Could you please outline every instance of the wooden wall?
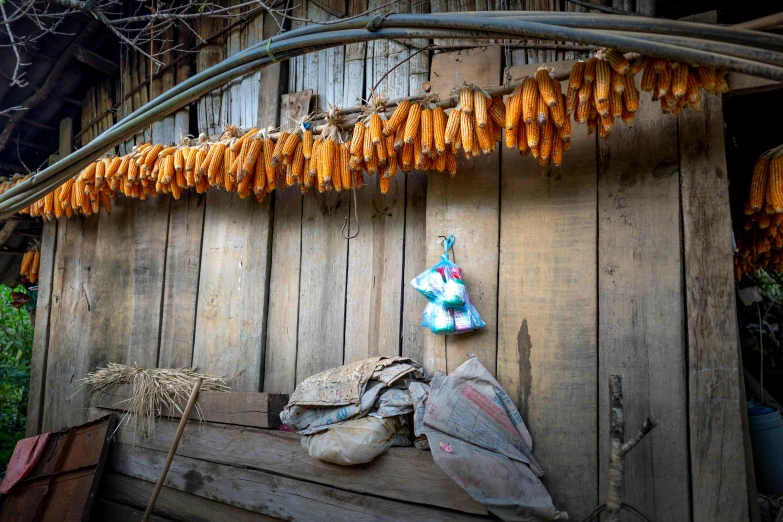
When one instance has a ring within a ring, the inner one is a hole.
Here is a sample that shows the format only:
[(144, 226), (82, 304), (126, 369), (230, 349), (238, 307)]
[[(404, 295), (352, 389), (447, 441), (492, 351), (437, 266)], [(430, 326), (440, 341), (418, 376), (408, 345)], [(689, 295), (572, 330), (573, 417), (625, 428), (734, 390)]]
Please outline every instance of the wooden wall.
[[(579, 521), (604, 499), (608, 442), (608, 374), (623, 374), (628, 427), (633, 431), (649, 413), (660, 425), (626, 459), (626, 501), (657, 521), (746, 520), (747, 506), (731, 263), (730, 231), (720, 98), (708, 98), (704, 112), (675, 117), (662, 114), (645, 93), (634, 129), (619, 128), (603, 142), (577, 126), (562, 168), (542, 169), (532, 160), (507, 150), (461, 164), (456, 179), (417, 172), (396, 176), (387, 195), (380, 195), (375, 178), (356, 194), (360, 227), (357, 238), (346, 241), (339, 232), (353, 205), (348, 193), (277, 192), (261, 204), (219, 191), (137, 201), (116, 199), (112, 214), (45, 225), (29, 433), (81, 423), (88, 415), (82, 396), (68, 401), (75, 380), (107, 362), (160, 366), (196, 365), (200, 371), (225, 376), (234, 390), (290, 393), (303, 378), (331, 367), (375, 355), (406, 355), (434, 370), (452, 371), (473, 351), (496, 377), (521, 410), (534, 438), (536, 455), (548, 475), (544, 480), (558, 505)], [(463, 80), (497, 86), (506, 72), (516, 79), (532, 73), (539, 63), (579, 58), (576, 51), (492, 47), (465, 52), (417, 55), (380, 80), (387, 71), (414, 52), (396, 42), (374, 42), (321, 51), (237, 80), (195, 104), (199, 130), (215, 134), (226, 121), (247, 127), (281, 122), (327, 104), (354, 105), (374, 85), (391, 97), (414, 95), (428, 79), (435, 92), (445, 93)], [(456, 234), (455, 255), (487, 328), (475, 335), (438, 337), (417, 326), (426, 301), (407, 283), (442, 254), (438, 235)], [(194, 64), (199, 71), (278, 31), (273, 21), (260, 16), (200, 50)], [(296, 14), (319, 20), (360, 13), (384, 2), (299, 2)], [(435, 12), (494, 8), (480, 2), (434, 1), (396, 3), (395, 11)], [(154, 140), (176, 141), (188, 115), (179, 113), (153, 126)], [(180, 69), (153, 82), (147, 96), (157, 95), (189, 72)], [(212, 35), (227, 22), (199, 20), (198, 31)], [(131, 87), (146, 76), (140, 63), (125, 80)], [(528, 2), (508, 8), (552, 9), (548, 2)], [(147, 100), (140, 95), (121, 105), (126, 113)]]

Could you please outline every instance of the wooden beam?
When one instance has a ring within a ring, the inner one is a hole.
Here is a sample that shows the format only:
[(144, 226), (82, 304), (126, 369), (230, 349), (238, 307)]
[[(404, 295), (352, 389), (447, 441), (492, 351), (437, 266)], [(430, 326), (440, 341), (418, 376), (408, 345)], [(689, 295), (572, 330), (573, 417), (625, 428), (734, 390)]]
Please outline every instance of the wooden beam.
[(727, 76), (727, 81), (729, 89), (725, 96), (752, 94), (762, 92), (779, 89), (783, 88), (783, 83), (772, 80), (731, 72)]
[[(51, 152), (51, 148), (36, 143), (20, 139), (13, 137), (11, 137), (6, 140), (24, 146), (37, 149), (48, 153)], [(10, 121), (8, 125), (11, 125)]]
[(60, 121), (59, 130), (59, 157), (64, 158), (70, 154), (73, 150), (73, 118), (65, 118)]
[(0, 245), (3, 245), (11, 235), (13, 233), (19, 222), (17, 221), (6, 221), (3, 226), (0, 230)]
[(17, 173), (27, 174), (28, 170), (18, 165), (4, 162), (0, 162), (0, 169), (2, 169)]
[[(18, 123), (27, 125), (43, 129), (52, 132), (57, 132), (55, 128), (41, 123), (26, 119), (21, 119)], [(0, 113), (0, 116), (10, 119), (12, 117), (5, 113)]]
[(75, 54), (80, 42), (84, 40), (97, 30), (100, 25), (97, 21), (93, 21), (83, 30), (73, 43), (68, 46), (56, 63), (41, 88), (21, 105), (21, 110), (16, 111), (11, 117), (0, 136), (0, 151), (4, 150), (11, 139), (11, 135), (19, 121), (21, 121), (28, 112), (42, 102), (49, 96)]
[(99, 72), (114, 79), (119, 79), (120, 75), (120, 68), (116, 63), (103, 57), (92, 51), (80, 45), (77, 45), (74, 56), (78, 61)]

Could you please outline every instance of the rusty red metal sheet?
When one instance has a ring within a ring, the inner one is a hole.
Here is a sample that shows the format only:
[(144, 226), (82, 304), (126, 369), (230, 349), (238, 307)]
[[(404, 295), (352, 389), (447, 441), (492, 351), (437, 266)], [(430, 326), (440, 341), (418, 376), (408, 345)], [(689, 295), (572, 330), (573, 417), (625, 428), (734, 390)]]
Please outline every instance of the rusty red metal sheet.
[(100, 480), (108, 452), (110, 439), (116, 426), (116, 416), (112, 414), (89, 423), (74, 427), (53, 435), (50, 439), (40, 460), (27, 478), (16, 486), (3, 500), (0, 506), (0, 522), (63, 522), (88, 521), (91, 509)]

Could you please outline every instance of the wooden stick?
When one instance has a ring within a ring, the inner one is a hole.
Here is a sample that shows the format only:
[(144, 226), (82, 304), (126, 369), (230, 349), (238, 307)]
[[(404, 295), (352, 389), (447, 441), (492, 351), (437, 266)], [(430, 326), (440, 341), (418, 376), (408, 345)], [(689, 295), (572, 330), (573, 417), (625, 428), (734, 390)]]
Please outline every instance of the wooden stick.
[(194, 386), (176, 432), (163, 469), (151, 497), (143, 517), (142, 522), (148, 522), (151, 515), (158, 496), (161, 490), (174, 456), (180, 440), (194, 405), (203, 380), (200, 376)]
[(610, 399), (610, 452), (608, 476), (608, 485), (606, 501), (607, 522), (620, 522), (620, 511), (623, 506), (624, 488), (624, 456), (635, 447), (657, 424), (648, 416), (639, 432), (630, 440), (625, 443), (625, 424), (622, 389), (622, 378), (617, 375), (611, 375), (609, 379)]

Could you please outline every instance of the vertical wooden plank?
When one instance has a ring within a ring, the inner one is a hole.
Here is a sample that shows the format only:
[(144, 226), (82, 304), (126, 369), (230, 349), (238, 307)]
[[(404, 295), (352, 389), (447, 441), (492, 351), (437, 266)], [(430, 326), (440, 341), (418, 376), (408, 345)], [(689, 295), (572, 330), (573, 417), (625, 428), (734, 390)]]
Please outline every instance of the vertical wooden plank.
[(64, 158), (72, 152), (73, 148), (72, 144), (73, 128), (73, 118), (65, 118), (60, 121), (59, 130), (59, 157)]
[[(225, 122), (221, 120), (222, 94), (221, 89), (217, 89), (199, 99), (197, 106), (198, 116), (198, 131), (209, 135), (220, 134)], [(225, 57), (225, 51), (222, 41), (218, 40), (200, 49), (196, 59), (196, 71), (200, 72), (222, 61)], [(204, 17), (197, 20), (196, 27), (199, 34), (206, 35), (213, 35), (222, 28), (223, 19), (215, 17)]]
[[(187, 106), (175, 112), (174, 119), (174, 132), (178, 142), (180, 135), (185, 136), (191, 133), (189, 118), (191, 106)], [(179, 49), (175, 55), (179, 58), (188, 53), (192, 43), (192, 33), (184, 24), (180, 23), (177, 27), (177, 34)], [(178, 84), (191, 76), (192, 61), (188, 60), (184, 60), (176, 66), (175, 77), (175, 84)]]
[(689, 494), (683, 485), (688, 483), (687, 427), (683, 313), (677, 129), (675, 118), (661, 113), (659, 106), (643, 95), (633, 129), (619, 128), (605, 140), (599, 140), (598, 300), (599, 304), (599, 451), (601, 499), (606, 489), (609, 442), (609, 398), (605, 388), (610, 373), (623, 376), (626, 424), (629, 430), (636, 430), (650, 414), (659, 426), (625, 458), (625, 501), (655, 520), (686, 521), (690, 519)]
[(69, 402), (67, 398), (75, 391), (73, 383), (84, 376), (92, 366), (88, 352), (85, 348), (89, 342), (91, 316), (92, 280), (98, 219), (72, 218), (58, 222), (54, 273), (53, 277), (49, 335), (49, 347), (46, 366), (43, 419), (41, 432), (53, 431), (82, 423), (86, 412), (85, 396), (78, 396)]
[[(274, 191), (275, 202), (268, 316), (267, 346), (264, 385), (264, 391), (275, 393), (292, 393), (295, 387), (298, 325), (299, 318), (300, 274), (302, 230), (302, 196), (298, 186), (282, 191)], [(281, 121), (286, 122), (303, 117), (309, 113), (313, 94), (312, 89), (298, 93), (283, 95), (281, 105)]]
[[(400, 348), (400, 315), (402, 307), (402, 286), (404, 247), (405, 192), (405, 175), (401, 173), (391, 180), (388, 194), (380, 194), (378, 175), (367, 181), (369, 185), (355, 194), (359, 223), (358, 236), (349, 242), (347, 295), (346, 300), (345, 363), (377, 355), (398, 355)], [(366, 65), (366, 97), (377, 84), (377, 91), (393, 99), (409, 96), (409, 68), (407, 49), (394, 42), (382, 40), (368, 43), (368, 55)], [(392, 11), (408, 12), (411, 6), (407, 1), (379, 10), (379, 14)], [(380, 7), (381, 2), (370, 0), (369, 8)]]
[(88, 355), (91, 362), (90, 371), (109, 362), (155, 367), (157, 360), (165, 258), (164, 253), (168, 230), (169, 197), (157, 197), (143, 201), (129, 198), (120, 198), (115, 201), (110, 215), (104, 212), (86, 219), (98, 222), (90, 293), (91, 320), (89, 340), (82, 348)]
[(263, 341), (265, 337), (265, 311), (269, 254), (270, 199), (259, 204), (253, 197), (242, 200), (232, 193), (211, 190), (207, 192), (200, 274), (193, 362), (201, 371), (230, 379), (229, 386), (236, 391), (259, 391), (261, 387), (261, 370), (263, 362)]
[(28, 437), (41, 433), (41, 429), (45, 394), (45, 379), (47, 371), (47, 359), (49, 344), (50, 322), (50, 314), (52, 303), (52, 290), (58, 221), (44, 222), (40, 249), (41, 255), (38, 282), (38, 294), (37, 298), (31, 363), (27, 413), (26, 422), (26, 436)]
[(168, 241), (166, 247), (166, 258), (158, 367), (182, 367), (192, 365), (192, 360), (199, 279), (205, 201), (205, 197), (192, 190), (183, 193), (179, 200), (171, 199), (168, 226)]
[[(426, 220), (427, 240), (427, 266), (436, 263), (444, 251), (437, 236), (456, 236), (454, 261), (462, 267), (472, 301), (486, 323), (486, 327), (474, 333), (443, 337), (425, 332), (425, 353), (422, 362), (428, 370), (453, 370), (467, 359), (467, 352), (474, 352), (491, 373), (495, 373), (497, 346), (497, 297), (499, 222), (498, 213), (499, 197), (500, 154), (493, 154), (470, 161), (459, 158), (457, 180), (445, 175), (433, 175), (428, 179)], [(432, 57), (432, 91), (444, 95), (464, 81), (477, 83), (486, 86), (500, 83), (501, 71), (500, 48), (495, 47), (440, 54)], [(423, 297), (420, 306), (425, 304)]]
[[(270, 65), (266, 67), (261, 71), (260, 82), (258, 93), (258, 107), (257, 120), (255, 124), (258, 127), (271, 124), (268, 122), (278, 122), (280, 111), (280, 93), (284, 92), (286, 77), (288, 70), (288, 62)], [(278, 28), (274, 20), (271, 16), (264, 16), (263, 21), (263, 38), (265, 39), (270, 37), (277, 33)]]
[[(345, 107), (355, 106), (361, 104), (361, 100), (367, 96), (367, 92), (364, 86), (365, 79), (364, 74), (366, 64), (365, 59), (368, 54), (367, 49), (369, 44), (364, 42), (350, 44), (345, 47), (344, 74), (345, 78), (344, 85), (344, 93), (341, 104)], [(358, 15), (366, 11), (368, 7), (368, 0), (354, 0), (349, 3), (349, 15), (354, 16)]]
[(303, 197), (301, 274), (300, 283), (298, 348), (296, 368), (296, 380), (297, 384), (307, 377), (330, 368), (343, 364), (346, 286), (348, 243), (340, 234), (344, 219), (349, 211), (349, 192), (328, 192), (321, 194), (316, 191), (311, 191)]
[(596, 417), (597, 401), (596, 240), (596, 137), (578, 129), (574, 134), (562, 167), (542, 169), (532, 157), (524, 157), (507, 148), (502, 151), (498, 341), (497, 378), (518, 407), (535, 440), (535, 454), (546, 473), (544, 481), (558, 508), (568, 512), (570, 518), (583, 521), (598, 503), (596, 483), (598, 478)]
[(703, 112), (688, 111), (679, 118), (681, 193), (684, 242), (688, 353), (688, 392), (693, 520), (701, 522), (711, 520), (748, 520), (748, 501), (744, 462), (741, 408), (745, 407), (741, 399), (732, 257), (731, 223), (723, 131), (721, 97), (706, 95)]

